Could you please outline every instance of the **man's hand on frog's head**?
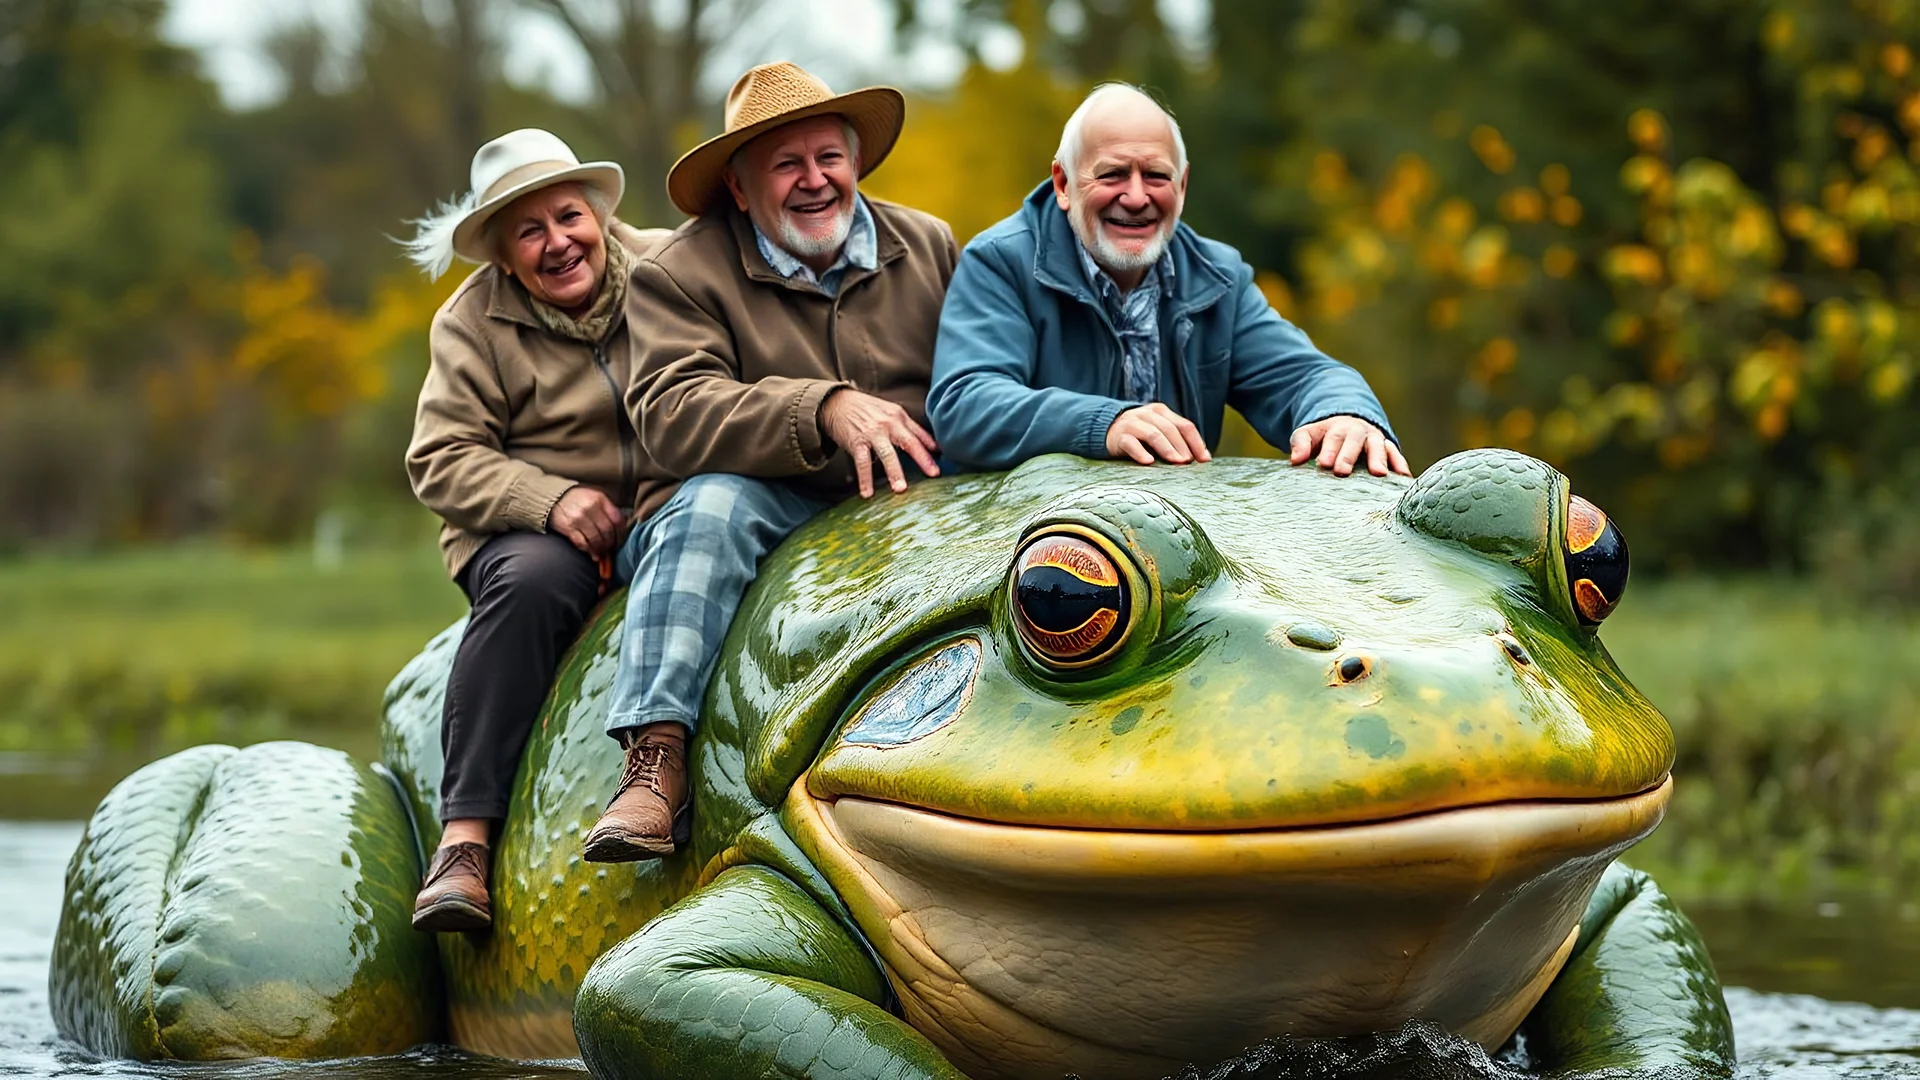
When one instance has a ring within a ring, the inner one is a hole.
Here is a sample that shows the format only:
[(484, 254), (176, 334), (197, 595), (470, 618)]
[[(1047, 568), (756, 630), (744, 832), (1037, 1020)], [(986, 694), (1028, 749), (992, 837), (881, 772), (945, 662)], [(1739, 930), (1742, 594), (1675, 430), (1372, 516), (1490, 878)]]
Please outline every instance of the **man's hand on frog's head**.
[(1126, 458), (1143, 465), (1152, 465), (1158, 460), (1176, 464), (1211, 461), (1211, 456), (1195, 424), (1162, 403), (1154, 402), (1119, 412), (1106, 434), (1106, 449), (1111, 458)]
[(1359, 417), (1338, 415), (1302, 426), (1293, 433), (1290, 443), (1290, 463), (1300, 465), (1317, 456), (1317, 466), (1331, 470), (1337, 477), (1350, 475), (1364, 452), (1368, 471), (1377, 476), (1386, 476), (1389, 471), (1404, 476), (1412, 475), (1407, 461), (1399, 449), (1377, 426)]

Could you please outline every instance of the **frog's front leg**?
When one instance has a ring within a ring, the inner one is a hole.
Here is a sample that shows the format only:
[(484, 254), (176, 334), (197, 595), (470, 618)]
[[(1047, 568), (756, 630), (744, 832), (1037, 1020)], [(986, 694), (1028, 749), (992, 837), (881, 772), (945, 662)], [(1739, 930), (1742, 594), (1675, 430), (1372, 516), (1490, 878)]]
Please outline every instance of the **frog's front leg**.
[(1685, 1076), (1730, 1077), (1736, 1060), (1732, 1028), (1718, 976), (1695, 927), (1647, 874), (1616, 864), (1607, 869), (1583, 917), (1573, 953), (1523, 1026), (1530, 1057), (1543, 1069), (1584, 1074), (1604, 1070), (1676, 1070)]
[(720, 1078), (965, 1080), (923, 1036), (882, 1008), (885, 981), (868, 953), (827, 911), (786, 877), (762, 867), (735, 867), (659, 916), (592, 965), (573, 1006), (575, 1031), (587, 1067), (599, 1078)]

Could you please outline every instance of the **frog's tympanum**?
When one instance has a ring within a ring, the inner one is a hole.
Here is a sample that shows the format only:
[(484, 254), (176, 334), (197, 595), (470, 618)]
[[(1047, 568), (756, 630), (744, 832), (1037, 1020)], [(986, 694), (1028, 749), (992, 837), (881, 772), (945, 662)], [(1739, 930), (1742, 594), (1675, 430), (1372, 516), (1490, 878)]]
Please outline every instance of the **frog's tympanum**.
[(1731, 1068), (1731, 1030), (1714, 971), (1692, 927), (1648, 879), (1612, 861), (1656, 826), (1672, 791), (1669, 725), (1622, 675), (1595, 634), (1625, 586), (1627, 550), (1614, 524), (1538, 460), (1491, 449), (1448, 457), (1411, 483), (1243, 459), (1158, 468), (1045, 457), (1008, 474), (938, 480), (821, 515), (768, 558), (726, 641), (691, 758), (698, 823), (691, 848), (660, 863), (589, 865), (579, 847), (620, 767), (619, 747), (601, 731), (622, 605), (610, 604), (570, 656), (526, 750), (493, 868), (494, 931), (432, 940), (406, 928), (422, 848), (434, 844), (441, 693), (458, 628), (439, 637), (390, 688), (381, 767), (301, 744), (191, 750), (136, 773), (105, 800), (74, 858), (53, 966), (52, 1004), (62, 1031), (99, 1052), (154, 1058), (376, 1054), (435, 1039), (514, 1058), (581, 1056), (599, 1077), (1151, 1078), (1227, 1059), (1260, 1040), (1384, 1031), (1421, 1017), (1494, 1049), (1519, 1033), (1538, 1068)]

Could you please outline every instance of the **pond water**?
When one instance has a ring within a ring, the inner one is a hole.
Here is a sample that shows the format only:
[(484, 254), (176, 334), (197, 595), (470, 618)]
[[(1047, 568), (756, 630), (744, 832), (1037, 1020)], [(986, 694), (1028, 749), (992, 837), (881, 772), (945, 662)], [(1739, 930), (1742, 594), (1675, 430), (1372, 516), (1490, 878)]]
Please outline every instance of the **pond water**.
[[(1694, 908), (1725, 979), (1742, 1060), (1738, 1075), (1745, 1080), (1920, 1080), (1920, 923), (1912, 908), (1833, 904), (1807, 911)], [(578, 1063), (523, 1064), (479, 1058), (444, 1049), (417, 1051), (401, 1057), (308, 1064), (269, 1062), (216, 1066), (157, 1066), (95, 1059), (58, 1039), (47, 1009), (46, 975), (66, 862), (81, 833), (77, 822), (0, 821), (0, 1076), (87, 1076), (172, 1080), (582, 1080)], [(1307, 1048), (1265, 1068), (1235, 1068), (1218, 1074), (1243, 1077), (1284, 1075), (1512, 1079), (1516, 1074), (1490, 1062), (1477, 1050), (1428, 1030), (1411, 1029), (1398, 1035), (1336, 1048)]]

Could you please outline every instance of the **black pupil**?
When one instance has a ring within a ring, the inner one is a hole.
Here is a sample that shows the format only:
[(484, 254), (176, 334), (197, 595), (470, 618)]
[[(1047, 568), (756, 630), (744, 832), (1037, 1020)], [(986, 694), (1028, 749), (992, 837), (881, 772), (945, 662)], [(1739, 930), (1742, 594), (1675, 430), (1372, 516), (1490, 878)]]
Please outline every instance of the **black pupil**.
[(1568, 581), (1576, 582), (1583, 578), (1591, 581), (1611, 603), (1617, 603), (1623, 594), (1629, 572), (1629, 557), (1625, 539), (1610, 519), (1597, 539), (1583, 551), (1567, 555)]
[(1089, 582), (1059, 567), (1039, 565), (1022, 572), (1018, 582), (1017, 595), (1020, 606), (1027, 619), (1035, 626), (1050, 633), (1063, 634), (1080, 627), (1102, 609), (1120, 610), (1122, 598), (1120, 587)]

